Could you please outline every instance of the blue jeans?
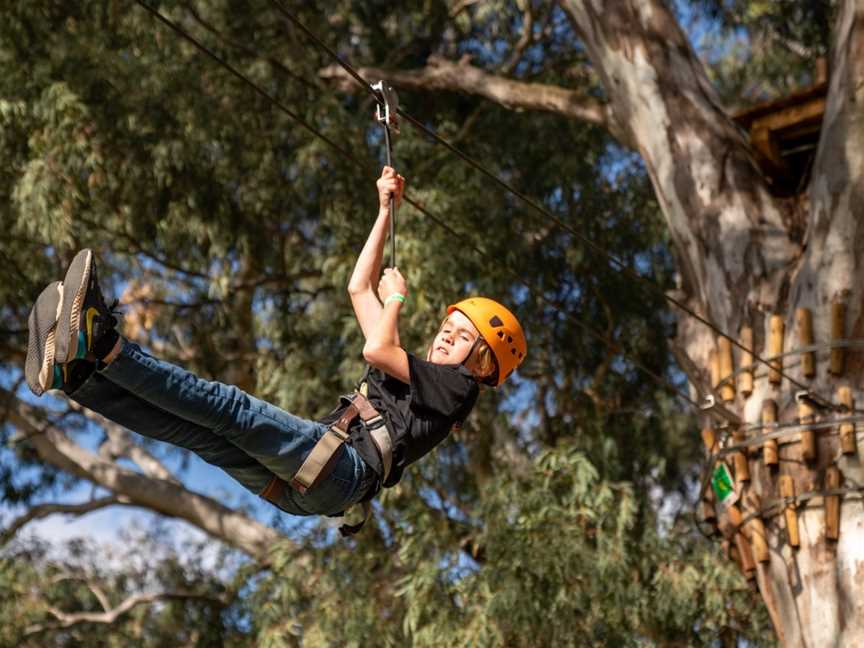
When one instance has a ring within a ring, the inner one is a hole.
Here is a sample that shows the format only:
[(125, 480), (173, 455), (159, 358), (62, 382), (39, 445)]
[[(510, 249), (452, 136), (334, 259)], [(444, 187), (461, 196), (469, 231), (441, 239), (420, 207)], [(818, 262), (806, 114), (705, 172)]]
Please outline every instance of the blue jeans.
[[(93, 373), (70, 397), (76, 402), (137, 433), (193, 451), (205, 461), (219, 467), (250, 491), (258, 495), (276, 475), (289, 482), (326, 429), (324, 424), (300, 418), (249, 395), (234, 386), (204, 380), (181, 368), (150, 356), (133, 343), (123, 340), (121, 352), (107, 368)], [(284, 488), (279, 508), (294, 515), (337, 514), (358, 501), (373, 487), (376, 476), (350, 445), (343, 445), (328, 477), (302, 495), (289, 487)]]

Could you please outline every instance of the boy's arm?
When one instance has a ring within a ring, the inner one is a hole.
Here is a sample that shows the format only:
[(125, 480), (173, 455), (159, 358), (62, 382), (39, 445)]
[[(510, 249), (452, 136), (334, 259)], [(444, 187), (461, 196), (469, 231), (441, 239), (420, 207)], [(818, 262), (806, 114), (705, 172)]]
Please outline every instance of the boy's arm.
[(382, 314), (367, 336), (363, 351), (364, 358), (370, 365), (407, 384), (410, 383), (407, 353), (400, 347), (398, 329), (398, 317), (404, 302), (397, 299), (387, 300), (389, 296), (397, 294), (407, 298), (407, 285), (397, 268), (387, 268), (377, 290), (385, 303)]
[(379, 277), (384, 246), (389, 226), (390, 213), (389, 206), (389, 197), (392, 192), (399, 202), (404, 181), (391, 167), (384, 167), (381, 177), (377, 182), (379, 197), (379, 212), (368, 238), (358, 258), (348, 286), (348, 290), (356, 317), (366, 339), (382, 316), (382, 307), (376, 295), (375, 288)]

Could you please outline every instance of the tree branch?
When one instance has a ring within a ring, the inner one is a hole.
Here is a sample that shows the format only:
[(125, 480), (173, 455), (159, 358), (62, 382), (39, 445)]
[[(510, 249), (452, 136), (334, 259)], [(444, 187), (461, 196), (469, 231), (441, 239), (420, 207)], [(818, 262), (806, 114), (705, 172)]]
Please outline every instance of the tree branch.
[(524, 7), (523, 16), (522, 32), (508, 61), (504, 64), (500, 70), (502, 74), (510, 74), (515, 68), (521, 59), (525, 51), (533, 39), (533, 34), (534, 18), (531, 6), (531, 0), (523, 0)]
[(119, 457), (126, 457), (139, 466), (146, 475), (180, 484), (179, 480), (157, 459), (148, 451), (133, 440), (129, 432), (124, 428), (99, 414), (81, 406), (73, 401), (70, 401), (70, 407), (103, 428), (106, 435), (106, 440), (99, 449), (99, 456), (112, 461)]
[(98, 601), (103, 610), (107, 611), (111, 609), (110, 601), (102, 588), (93, 580), (82, 574), (66, 573), (61, 573), (49, 579), (49, 583), (53, 585), (66, 581), (78, 581), (84, 583)]
[(225, 601), (218, 597), (208, 594), (192, 592), (177, 591), (173, 592), (143, 593), (130, 596), (117, 606), (104, 612), (88, 612), (68, 613), (51, 606), (47, 608), (49, 613), (59, 621), (55, 623), (35, 624), (28, 627), (24, 632), (25, 637), (57, 629), (64, 629), (87, 623), (110, 625), (114, 624), (123, 616), (138, 606), (152, 604), (156, 602), (170, 600), (188, 600), (193, 599), (209, 601), (224, 607)]
[[(438, 57), (429, 57), (427, 67), (410, 70), (395, 70), (370, 67), (359, 68), (359, 73), (368, 78), (384, 78), (399, 87), (425, 91), (455, 91), (483, 97), (506, 107), (548, 112), (591, 123), (606, 129), (624, 145), (629, 145), (625, 131), (618, 127), (607, 105), (596, 99), (579, 92), (552, 85), (519, 81), (488, 73), (464, 60), (457, 63)], [(318, 72), (321, 78), (337, 84), (343, 91), (355, 91), (357, 87), (352, 78), (338, 65), (331, 65)]]
[(37, 410), (0, 387), (0, 399), (9, 397), (14, 406), (9, 408), (9, 422), (22, 429), (42, 461), (106, 488), (116, 495), (128, 498), (130, 505), (137, 505), (167, 516), (184, 520), (213, 536), (266, 564), (269, 560), (269, 551), (278, 541), (288, 541), (282, 534), (250, 517), (233, 510), (213, 499), (180, 487), (173, 482), (148, 476), (123, 468), (101, 458), (77, 445), (51, 424), (38, 422), (36, 415)]
[(31, 507), (26, 513), (13, 520), (9, 527), (0, 534), (0, 546), (5, 545), (22, 528), (31, 521), (57, 514), (81, 516), (93, 511), (113, 505), (129, 505), (130, 501), (125, 497), (114, 495), (75, 504), (53, 503), (45, 503)]

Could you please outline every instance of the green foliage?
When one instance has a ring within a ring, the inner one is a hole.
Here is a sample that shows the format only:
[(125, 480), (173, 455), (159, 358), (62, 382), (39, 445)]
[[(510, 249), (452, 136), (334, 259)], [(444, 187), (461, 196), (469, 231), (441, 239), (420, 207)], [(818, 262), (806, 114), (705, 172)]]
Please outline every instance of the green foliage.
[(751, 103), (781, 97), (815, 82), (818, 58), (828, 59), (831, 27), (836, 16), (837, 3), (832, 0), (811, 0), (807, 2), (792, 0), (697, 0), (690, 9), (702, 10), (709, 29), (701, 45), (712, 65), (715, 80), (724, 99), (730, 106), (743, 107)]
[[(296, 569), (291, 556), (283, 554), (272, 576), (260, 585), (257, 596), (266, 595), (261, 633), (272, 646), (291, 636), (303, 636), (303, 646), (359, 646), (372, 635), (379, 646), (439, 646), (444, 636), (452, 646), (639, 646), (662, 645), (710, 646), (732, 628), (754, 645), (765, 645), (766, 617), (751, 614), (759, 599), (732, 567), (717, 563), (710, 543), (689, 541), (685, 524), (665, 534), (639, 527), (639, 499), (628, 484), (604, 481), (584, 455), (569, 445), (540, 454), (520, 475), (501, 475), (487, 484), (478, 518), (486, 522), (482, 527), (456, 523), (433, 506), (393, 526), (387, 512), (382, 515), (377, 537), (352, 546), (338, 545), (315, 553), (314, 595), (303, 594), (309, 571)], [(454, 540), (467, 532), (472, 542), (461, 546)]]

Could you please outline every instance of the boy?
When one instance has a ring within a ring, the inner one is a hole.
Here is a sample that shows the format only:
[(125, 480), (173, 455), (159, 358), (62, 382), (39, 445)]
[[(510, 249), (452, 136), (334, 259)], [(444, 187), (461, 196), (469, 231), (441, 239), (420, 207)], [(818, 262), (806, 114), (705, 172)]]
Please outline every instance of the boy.
[(30, 389), (39, 396), (47, 389), (60, 388), (77, 402), (138, 433), (191, 450), (207, 462), (219, 466), (249, 490), (265, 498), (284, 511), (297, 515), (338, 515), (353, 504), (371, 500), (381, 488), (396, 485), (406, 467), (429, 452), (469, 415), (479, 393), (479, 382), (499, 386), (524, 359), (527, 349), (523, 331), (513, 314), (497, 302), (476, 296), (451, 306), (424, 359), (406, 352), (399, 344), (398, 317), (408, 295), (407, 283), (396, 268), (386, 269), (379, 279), (384, 244), (389, 225), (389, 196), (400, 201), (405, 181), (387, 166), (377, 182), (380, 212), (356, 263), (348, 288), (354, 311), (366, 340), (362, 354), (370, 366), (361, 391), (341, 398), (341, 405), (321, 421), (302, 419), (226, 384), (204, 380), (181, 368), (151, 356), (116, 332), (117, 321), (100, 292), (93, 251), (81, 250), (72, 262), (63, 281), (50, 284), (37, 299), (29, 319), (30, 338), (25, 373)]

